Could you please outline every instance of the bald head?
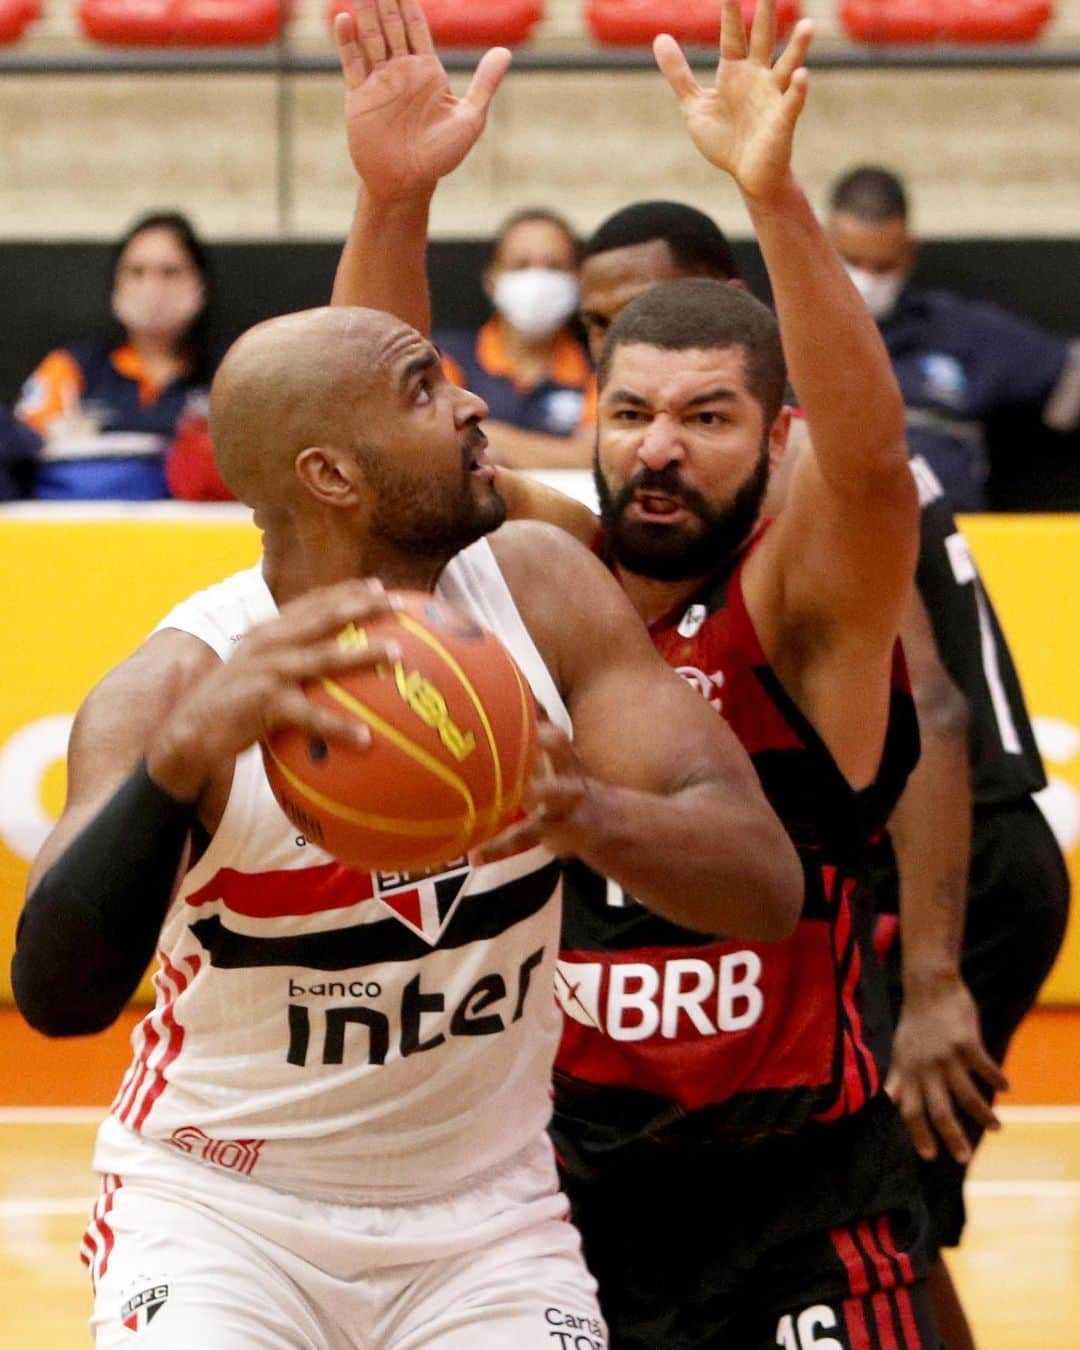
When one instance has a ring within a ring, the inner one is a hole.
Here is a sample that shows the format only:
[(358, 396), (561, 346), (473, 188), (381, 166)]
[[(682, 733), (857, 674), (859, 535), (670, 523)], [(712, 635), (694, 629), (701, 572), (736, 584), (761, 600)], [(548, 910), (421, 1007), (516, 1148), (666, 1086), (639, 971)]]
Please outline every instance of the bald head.
[(215, 457), (223, 478), (238, 499), (254, 507), (288, 505), (298, 488), (294, 472), (296, 456), (307, 447), (318, 446), (352, 452), (359, 448), (360, 409), (365, 398), (389, 378), (390, 367), (399, 348), (417, 340), (414, 330), (390, 315), (372, 309), (328, 307), (273, 318), (247, 331), (229, 349), (212, 384), (210, 407), (210, 428)]

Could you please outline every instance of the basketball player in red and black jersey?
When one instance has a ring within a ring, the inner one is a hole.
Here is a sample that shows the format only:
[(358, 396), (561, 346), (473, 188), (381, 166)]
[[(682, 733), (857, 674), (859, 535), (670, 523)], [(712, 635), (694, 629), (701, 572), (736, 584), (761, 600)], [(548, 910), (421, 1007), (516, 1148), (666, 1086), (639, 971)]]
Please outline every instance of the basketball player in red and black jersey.
[[(653, 920), (613, 883), (571, 863), (560, 978), (566, 1026), (556, 1079), (556, 1139), (613, 1336), (619, 1350), (833, 1346), (884, 1350), (939, 1346), (925, 1285), (925, 1219), (904, 1127), (883, 1090), (887, 1019), (883, 983), (870, 955), (866, 876), (869, 846), (889, 815), (917, 755), (917, 729), (895, 640), (913, 577), (919, 511), (903, 438), (903, 410), (883, 346), (790, 173), (791, 137), (805, 98), (809, 26), (801, 25), (774, 66), (772, 5), (761, 4), (748, 40), (735, 0), (727, 0), (717, 86), (702, 91), (670, 38), (655, 49), (699, 149), (740, 186), (769, 271), (792, 379), (815, 447), (798, 465), (785, 514), (771, 527), (759, 518), (767, 478), (783, 453), (791, 414), (781, 408), (786, 374), (774, 316), (747, 295), (715, 282), (679, 281), (635, 300), (612, 325), (601, 364), (597, 470), (608, 559), (664, 656), (703, 691), (736, 729), (800, 852), (808, 894), (796, 936), (778, 945), (731, 942)], [(400, 139), (396, 180), (373, 133), (388, 105), (371, 98), (360, 137), (361, 89), (349, 92), (350, 148), (366, 184), (335, 288), (335, 300), (384, 304), (422, 324), (426, 293), (412, 282), (428, 202), (414, 168), (424, 136)], [(363, 81), (422, 79), (418, 52), (367, 64)], [(392, 209), (397, 231), (373, 228)]]

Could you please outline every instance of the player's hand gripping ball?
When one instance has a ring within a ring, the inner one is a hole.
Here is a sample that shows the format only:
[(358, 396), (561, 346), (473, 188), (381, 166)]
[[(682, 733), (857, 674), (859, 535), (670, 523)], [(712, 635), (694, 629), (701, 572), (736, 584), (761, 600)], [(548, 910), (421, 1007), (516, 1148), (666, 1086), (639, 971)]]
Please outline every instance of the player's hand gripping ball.
[(521, 813), (523, 799), (537, 756), (537, 713), (530, 688), (508, 651), (494, 636), (430, 593), (395, 592), (395, 609), (362, 626), (350, 625), (338, 638), (343, 643), (396, 640), (403, 654), (397, 662), (311, 681), (304, 689), (309, 699), (366, 723), (372, 738), (368, 748), (321, 740), (290, 726), (276, 731), (262, 746), (267, 775), (278, 802), (293, 825), (310, 840), (350, 866), (362, 870), (417, 870), (456, 858), (499, 833)]

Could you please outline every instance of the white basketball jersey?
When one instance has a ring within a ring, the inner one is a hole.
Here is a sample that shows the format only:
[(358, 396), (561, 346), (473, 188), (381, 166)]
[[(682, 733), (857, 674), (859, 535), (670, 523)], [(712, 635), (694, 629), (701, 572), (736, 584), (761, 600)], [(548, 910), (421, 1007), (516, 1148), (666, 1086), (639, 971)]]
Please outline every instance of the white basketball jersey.
[[(462, 858), (431, 875), (367, 874), (348, 869), (298, 834), (275, 803), (256, 746), (239, 756), (221, 825), (169, 908), (160, 939), (156, 1005), (133, 1033), (134, 1058), (100, 1135), (95, 1167), (110, 1172), (110, 1140), (122, 1143), (125, 1129), (211, 1165), (313, 1198), (348, 1203), (412, 1200), (456, 1189), (514, 1155), (546, 1128), (550, 1073), (560, 1027), (552, 990), (561, 912), (558, 863), (539, 847), (494, 865), (472, 867)], [(569, 731), (567, 710), (517, 610), (488, 543), (481, 540), (449, 563), (437, 593), (498, 636), (515, 658), (548, 716)], [(177, 606), (159, 626), (194, 633), (226, 660), (249, 628), (278, 612), (258, 568), (238, 574)]]

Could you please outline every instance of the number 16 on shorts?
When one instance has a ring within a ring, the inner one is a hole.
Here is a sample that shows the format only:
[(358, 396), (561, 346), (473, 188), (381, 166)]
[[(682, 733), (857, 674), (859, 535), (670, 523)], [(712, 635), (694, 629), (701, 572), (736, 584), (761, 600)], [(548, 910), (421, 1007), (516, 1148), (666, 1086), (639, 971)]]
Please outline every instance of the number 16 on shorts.
[(835, 1310), (826, 1305), (817, 1305), (805, 1309), (797, 1314), (787, 1314), (781, 1318), (777, 1326), (775, 1344), (783, 1350), (844, 1350), (843, 1343), (832, 1336), (819, 1334), (838, 1327), (838, 1319)]

